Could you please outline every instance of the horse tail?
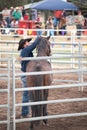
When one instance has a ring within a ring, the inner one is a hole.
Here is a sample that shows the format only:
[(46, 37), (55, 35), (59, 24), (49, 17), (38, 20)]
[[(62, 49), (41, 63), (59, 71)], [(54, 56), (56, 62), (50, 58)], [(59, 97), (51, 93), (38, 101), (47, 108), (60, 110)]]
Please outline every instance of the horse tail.
[[(43, 101), (43, 90), (35, 90), (35, 100), (36, 102), (41, 101)], [(44, 105), (36, 105), (35, 108), (35, 117), (41, 117), (43, 112), (43, 107), (42, 106)], [(38, 86), (36, 87), (41, 86), (43, 85), (43, 75), (37, 75), (35, 81), (35, 86)], [(35, 72), (36, 71), (41, 71), (41, 67), (40, 64), (37, 64)], [(38, 122), (37, 120), (35, 124), (37, 125), (41, 124), (40, 123), (39, 119)]]

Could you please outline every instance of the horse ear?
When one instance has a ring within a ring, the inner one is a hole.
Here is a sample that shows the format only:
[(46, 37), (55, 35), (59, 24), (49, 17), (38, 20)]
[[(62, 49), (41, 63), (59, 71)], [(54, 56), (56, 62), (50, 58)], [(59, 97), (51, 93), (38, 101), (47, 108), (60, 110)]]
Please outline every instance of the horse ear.
[(50, 36), (48, 36), (47, 39), (48, 41), (50, 38)]

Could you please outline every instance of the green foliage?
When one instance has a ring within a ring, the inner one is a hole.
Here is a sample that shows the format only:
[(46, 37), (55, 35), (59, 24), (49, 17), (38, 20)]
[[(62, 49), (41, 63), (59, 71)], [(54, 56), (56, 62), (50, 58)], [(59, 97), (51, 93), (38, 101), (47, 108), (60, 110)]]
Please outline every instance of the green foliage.
[(18, 6), (22, 6), (22, 5), (30, 3), (29, 2), (29, 0), (0, 0), (0, 11), (6, 7), (9, 8), (12, 6), (14, 7)]
[(68, 0), (68, 2), (72, 2), (79, 7), (79, 8), (82, 12), (83, 14), (87, 14), (87, 0)]

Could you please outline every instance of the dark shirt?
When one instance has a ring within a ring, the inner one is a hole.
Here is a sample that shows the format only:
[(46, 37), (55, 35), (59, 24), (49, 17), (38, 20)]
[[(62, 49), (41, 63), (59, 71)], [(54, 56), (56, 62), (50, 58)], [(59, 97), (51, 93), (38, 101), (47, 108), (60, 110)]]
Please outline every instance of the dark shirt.
[[(33, 57), (33, 55), (32, 51), (35, 49), (38, 42), (38, 37), (32, 44), (27, 47), (22, 49), (20, 55), (22, 57)], [(24, 72), (26, 72), (27, 63), (31, 60), (27, 60), (23, 61), (22, 59), (21, 64), (21, 70)]]
[(26, 13), (26, 12), (23, 8), (22, 13), (23, 18), (24, 17)]

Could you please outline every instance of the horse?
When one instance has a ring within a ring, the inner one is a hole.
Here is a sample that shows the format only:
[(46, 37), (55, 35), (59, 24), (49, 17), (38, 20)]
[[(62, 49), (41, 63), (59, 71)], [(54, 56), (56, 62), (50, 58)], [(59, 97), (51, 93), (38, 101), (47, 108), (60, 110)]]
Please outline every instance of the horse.
[[(27, 78), (27, 86), (34, 87), (46, 86), (51, 85), (52, 81), (52, 76), (53, 78), (52, 74), (39, 74), (37, 75), (28, 75)], [(40, 60), (32, 60), (28, 63), (27, 68), (27, 72), (36, 72), (47, 71), (51, 71), (52, 69), (51, 65), (49, 61), (45, 59), (40, 59), (42, 60), (38, 59)], [(51, 51), (49, 39), (51, 37), (40, 37), (40, 40), (39, 38), (38, 43), (36, 47), (37, 55), (37, 57), (45, 56), (49, 56), (51, 55)], [(48, 89), (45, 89), (41, 90), (31, 90), (30, 94), (30, 98), (31, 102), (46, 101), (48, 100), (48, 95), (49, 91)], [(47, 104), (43, 104), (41, 105), (35, 105), (35, 106), (33, 105), (31, 106), (32, 116), (33, 117), (47, 116)], [(33, 130), (34, 129), (34, 125), (40, 125), (40, 120), (36, 121), (31, 121), (30, 124), (30, 130)], [(45, 124), (47, 124), (47, 119), (44, 119), (43, 122)]]

